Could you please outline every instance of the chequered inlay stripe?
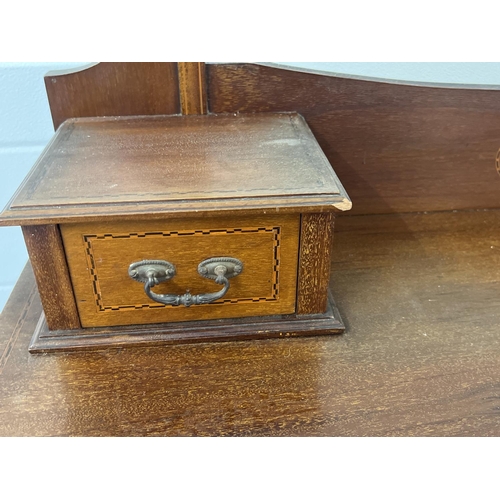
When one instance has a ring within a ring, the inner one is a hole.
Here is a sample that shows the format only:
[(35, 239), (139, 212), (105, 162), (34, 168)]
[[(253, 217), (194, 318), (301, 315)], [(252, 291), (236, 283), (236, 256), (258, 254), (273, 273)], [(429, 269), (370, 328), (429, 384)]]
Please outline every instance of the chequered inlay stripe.
[(241, 228), (202, 230), (178, 231), (166, 231), (117, 234), (107, 233), (99, 235), (96, 234), (83, 236), (85, 246), (89, 272), (92, 280), (93, 291), (96, 305), (99, 312), (129, 310), (152, 309), (179, 307), (170, 305), (160, 304), (149, 304), (110, 306), (104, 305), (95, 263), (92, 244), (92, 240), (119, 239), (144, 238), (151, 237), (170, 237), (197, 236), (219, 234), (260, 233), (264, 232), (273, 233), (273, 274), (271, 295), (268, 297), (251, 297), (245, 298), (223, 299), (214, 302), (211, 304), (222, 304), (253, 303), (275, 301), (279, 298), (279, 277), (280, 255), (281, 227), (260, 227), (258, 228)]

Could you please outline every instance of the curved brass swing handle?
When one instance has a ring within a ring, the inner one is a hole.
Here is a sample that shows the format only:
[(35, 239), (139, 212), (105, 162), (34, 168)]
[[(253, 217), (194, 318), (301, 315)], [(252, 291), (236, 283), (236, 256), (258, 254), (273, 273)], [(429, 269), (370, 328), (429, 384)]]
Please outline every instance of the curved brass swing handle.
[(181, 295), (171, 294), (157, 294), (151, 291), (151, 288), (160, 283), (171, 279), (176, 273), (175, 266), (167, 261), (151, 260), (145, 260), (131, 264), (129, 268), (129, 276), (137, 281), (145, 283), (144, 288), (146, 295), (153, 300), (160, 303), (170, 305), (183, 305), (187, 307), (194, 305), (207, 304), (215, 301), (223, 297), (227, 292), (230, 286), (229, 279), (239, 275), (243, 269), (243, 263), (237, 259), (229, 257), (216, 257), (205, 260), (198, 265), (198, 273), (203, 277), (214, 280), (216, 283), (224, 285), (220, 291), (216, 292), (193, 295), (187, 290), (185, 294)]
[(167, 294), (157, 294), (151, 291), (151, 287), (155, 285), (153, 279), (149, 280), (146, 283), (144, 289), (146, 294), (153, 300), (160, 303), (171, 305), (182, 305), (189, 307), (192, 305), (207, 304), (223, 297), (227, 292), (229, 288), (229, 280), (224, 276), (225, 272), (225, 268), (223, 266), (219, 266), (221, 275), (219, 281), (215, 280), (220, 284), (224, 284), (223, 289), (218, 292), (193, 295), (188, 291), (183, 295)]

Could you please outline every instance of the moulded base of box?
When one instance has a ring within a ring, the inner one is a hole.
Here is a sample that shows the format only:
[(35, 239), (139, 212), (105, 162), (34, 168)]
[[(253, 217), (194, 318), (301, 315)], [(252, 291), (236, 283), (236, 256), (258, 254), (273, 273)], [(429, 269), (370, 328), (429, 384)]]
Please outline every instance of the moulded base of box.
[(332, 297), (329, 293), (327, 309), (324, 314), (302, 315), (286, 315), (183, 322), (96, 328), (88, 328), (73, 330), (49, 330), (43, 312), (39, 320), (29, 347), (30, 353), (38, 353), (56, 351), (94, 350), (115, 347), (150, 346), (157, 345), (220, 341), (228, 341), (322, 335), (342, 333), (345, 327)]

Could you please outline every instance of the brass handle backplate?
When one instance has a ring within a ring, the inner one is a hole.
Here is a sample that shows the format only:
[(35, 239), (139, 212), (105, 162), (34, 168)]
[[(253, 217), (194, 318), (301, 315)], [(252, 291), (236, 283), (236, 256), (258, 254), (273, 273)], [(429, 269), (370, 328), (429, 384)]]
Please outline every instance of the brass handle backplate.
[(189, 307), (192, 305), (207, 304), (215, 301), (223, 297), (227, 292), (230, 286), (228, 280), (242, 273), (243, 265), (241, 261), (235, 258), (229, 257), (214, 257), (203, 261), (198, 266), (198, 272), (202, 277), (213, 280), (219, 284), (224, 285), (220, 291), (216, 292), (193, 295), (187, 290), (185, 294), (181, 295), (171, 294), (157, 294), (151, 291), (151, 288), (160, 283), (168, 280), (174, 277), (176, 273), (175, 267), (171, 262), (160, 260), (145, 260), (133, 263), (129, 267), (128, 273), (131, 278), (137, 281), (144, 283), (144, 288), (146, 295), (156, 302), (171, 305), (182, 305)]

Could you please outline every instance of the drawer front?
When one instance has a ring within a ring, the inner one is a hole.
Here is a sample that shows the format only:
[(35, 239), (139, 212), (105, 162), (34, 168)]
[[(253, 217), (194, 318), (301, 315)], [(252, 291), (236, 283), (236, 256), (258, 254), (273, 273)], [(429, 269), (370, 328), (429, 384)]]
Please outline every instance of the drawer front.
[[(204, 320), (295, 313), (296, 302), (297, 268), (300, 221), (300, 214), (269, 216), (181, 219), (153, 221), (129, 221), (106, 223), (65, 224), (60, 226), (73, 288), (82, 326), (90, 327)], [(128, 272), (130, 264), (144, 260), (159, 260), (171, 262), (175, 267), (175, 275), (170, 279), (153, 287), (153, 293), (183, 295), (188, 291), (193, 295), (218, 292), (223, 286), (198, 274), (198, 266), (202, 261), (216, 257), (229, 257), (239, 259), (243, 264), (243, 272), (229, 280), (230, 288), (223, 297), (211, 303), (190, 306), (161, 304), (151, 299), (145, 293), (144, 284), (132, 279)]]

